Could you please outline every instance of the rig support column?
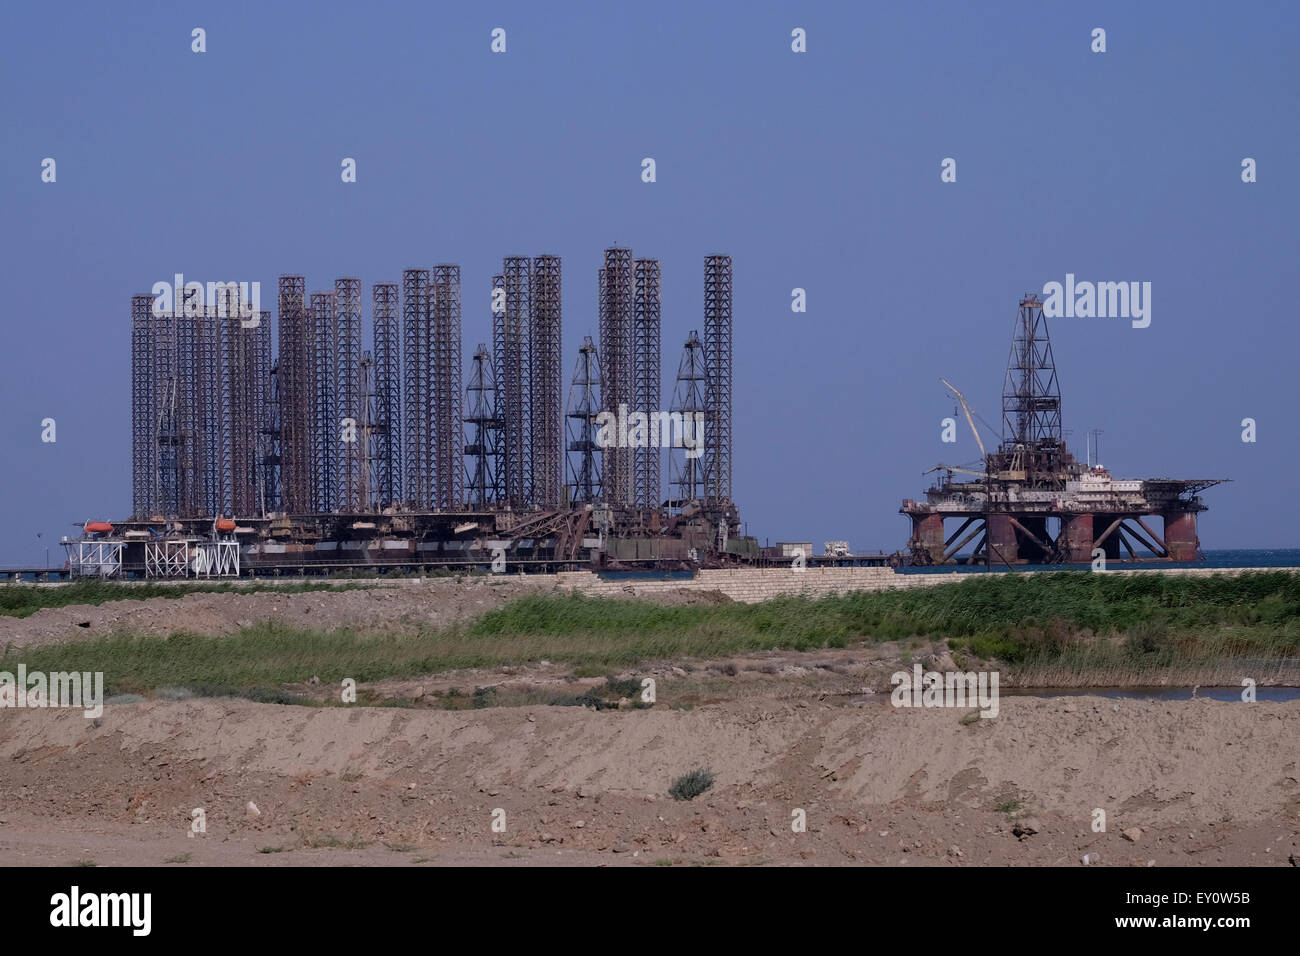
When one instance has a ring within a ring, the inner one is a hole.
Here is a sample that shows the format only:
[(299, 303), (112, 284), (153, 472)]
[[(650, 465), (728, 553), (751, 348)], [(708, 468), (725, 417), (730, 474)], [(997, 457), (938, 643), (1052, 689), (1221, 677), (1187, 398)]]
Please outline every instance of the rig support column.
[[(601, 393), (605, 411), (622, 418), (628, 414), (635, 402), (633, 375), (633, 308), (634, 304), (632, 251), (628, 248), (611, 247), (605, 250), (602, 289), (602, 321), (600, 329), (599, 356), (601, 360)], [(602, 490), (606, 501), (617, 507), (633, 505), (634, 482), (632, 449), (616, 444), (602, 449)]]
[(1093, 514), (1081, 514), (1062, 517), (1064, 544), (1067, 562), (1076, 564), (1092, 562)]
[(911, 547), (914, 551), (922, 551), (928, 554), (931, 562), (936, 564), (942, 562), (945, 551), (943, 516), (936, 514), (911, 515), (913, 526)]
[(989, 514), (987, 518), (988, 532), (988, 562), (990, 566), (997, 564), (1018, 564), (1020, 560), (1016, 530), (1009, 514)]
[(1196, 524), (1196, 516), (1194, 512), (1186, 511), (1163, 514), (1164, 526), (1164, 540), (1171, 560), (1180, 562), (1195, 561), (1199, 549), (1199, 541)]
[(528, 348), (532, 502), (544, 509), (554, 509), (560, 506), (563, 479), (562, 366), (561, 261), (559, 256), (541, 255), (533, 259)]

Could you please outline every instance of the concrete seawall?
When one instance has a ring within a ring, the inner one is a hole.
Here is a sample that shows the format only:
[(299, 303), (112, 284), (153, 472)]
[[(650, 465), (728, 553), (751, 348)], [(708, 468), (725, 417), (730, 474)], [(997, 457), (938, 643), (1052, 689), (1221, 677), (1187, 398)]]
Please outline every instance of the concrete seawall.
[[(633, 579), (618, 581), (603, 579), (591, 572), (564, 572), (554, 575), (557, 589), (577, 591), (588, 596), (625, 597), (675, 591), (716, 591), (743, 603), (754, 603), (784, 596), (820, 597), (828, 595), (930, 586), (978, 577), (1052, 573), (1041, 571), (1019, 571), (973, 572), (969, 574), (901, 574), (889, 568), (810, 568), (800, 572), (788, 569), (701, 570), (694, 578), (661, 580)], [(1125, 568), (1096, 573), (1123, 575), (1159, 574), (1207, 577), (1217, 574), (1233, 576), (1249, 572), (1284, 571), (1300, 574), (1299, 568), (1185, 569), (1133, 569)]]

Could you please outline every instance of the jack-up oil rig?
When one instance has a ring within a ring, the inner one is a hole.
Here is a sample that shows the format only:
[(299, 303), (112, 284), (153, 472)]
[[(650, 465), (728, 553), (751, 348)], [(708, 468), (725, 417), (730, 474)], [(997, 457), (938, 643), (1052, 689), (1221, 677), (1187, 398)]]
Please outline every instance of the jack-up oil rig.
[[(1060, 390), (1042, 302), (1032, 293), (1021, 299), (1002, 396), (1002, 440), (996, 451), (987, 452), (965, 397), (944, 380), (959, 402), (982, 454), (983, 470), (941, 464), (930, 470), (944, 472), (938, 483), (927, 490), (925, 501), (905, 499), (900, 510), (913, 522), (909, 547), (912, 563), (922, 565), (966, 563), (990, 565), (1088, 563), (1101, 554), (1108, 560), (1141, 560), (1192, 561), (1201, 556), (1196, 515), (1206, 509), (1198, 493), (1228, 479), (1116, 479), (1101, 465), (1080, 463), (1070, 453), (1063, 438)], [(960, 522), (951, 534), (946, 533), (945, 520)], [(974, 540), (974, 549), (967, 557), (957, 555)], [(1153, 526), (1156, 516), (1163, 522), (1160, 535)], [(972, 477), (956, 481), (954, 472)]]
[[(561, 348), (561, 263), (558, 256), (508, 256), (492, 282), (492, 340), (474, 350), (466, 388), (462, 388), (461, 274), (455, 263), (403, 270), (401, 281), (373, 285), (373, 350), (362, 349), (362, 283), (349, 277), (309, 296), (303, 275), (281, 275), (278, 288), (278, 354), (272, 357), (272, 315), (247, 308), (235, 283), (192, 283), (176, 291), (176, 308), (159, 312), (152, 295), (133, 296), (131, 335), (133, 508), (127, 521), (86, 521), (83, 536), (64, 538), (70, 576), (229, 577), (245, 574), (400, 573), (509, 567), (510, 572), (584, 568), (681, 570), (734, 564), (758, 548), (744, 536), (732, 492), (732, 258), (721, 254), (704, 258), (703, 334), (689, 333), (670, 411), (661, 407), (660, 262), (614, 246), (605, 250), (599, 272), (599, 344), (585, 338), (565, 408)], [(598, 427), (606, 414), (628, 424), (613, 440)], [(660, 474), (668, 461), (667, 495)]]

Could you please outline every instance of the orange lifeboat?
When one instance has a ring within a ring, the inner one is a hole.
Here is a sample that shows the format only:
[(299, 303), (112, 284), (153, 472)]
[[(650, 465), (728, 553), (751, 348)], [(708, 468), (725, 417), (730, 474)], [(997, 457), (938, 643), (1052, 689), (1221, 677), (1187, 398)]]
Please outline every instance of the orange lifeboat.
[(111, 523), (102, 521), (92, 521), (84, 524), (84, 530), (89, 533), (111, 533), (113, 530), (113, 526)]
[(216, 530), (222, 532), (230, 532), (234, 531), (236, 527), (236, 523), (233, 519), (225, 518), (217, 518), (215, 524)]

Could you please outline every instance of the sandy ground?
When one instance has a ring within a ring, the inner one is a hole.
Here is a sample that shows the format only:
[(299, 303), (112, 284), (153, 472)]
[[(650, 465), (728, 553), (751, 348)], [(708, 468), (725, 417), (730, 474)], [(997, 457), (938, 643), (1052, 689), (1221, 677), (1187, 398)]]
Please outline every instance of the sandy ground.
[[(229, 699), (109, 703), (97, 722), (76, 711), (0, 709), (0, 865), (712, 865), (1298, 865), (1300, 856), (1300, 704), (1002, 697), (999, 717), (981, 720), (960, 709), (895, 709), (888, 702), (889, 674), (903, 665), (951, 665), (943, 650), (912, 642), (809, 652), (763, 652), (717, 661), (670, 660), (621, 677), (654, 677), (658, 701), (649, 708), (601, 710), (537, 703), (604, 682), (576, 679), (569, 668), (546, 663), (363, 685), (366, 700), (383, 697), (400, 706), (284, 706)], [(179, 627), (215, 637), (261, 619), (316, 626), (421, 627), (478, 614), (536, 586), (529, 581), (442, 581), (414, 589), (278, 594), (198, 595), (43, 611), (23, 621), (0, 618), (0, 642), (22, 647), (131, 629), (166, 634)], [(674, 779), (698, 766), (717, 774), (714, 787), (689, 802), (667, 795)], [(489, 685), (503, 706), (447, 711), (447, 693), (455, 688), (461, 704)], [(326, 702), (336, 689), (304, 683), (289, 689)], [(207, 833), (189, 836), (195, 808), (203, 808)], [(1092, 829), (1098, 809), (1106, 813), (1104, 833)], [(662, 601), (721, 599), (664, 595)]]
[[(1084, 865), (1194, 865), (1205, 863), (1284, 865), (1300, 863), (1300, 705), (1003, 697), (999, 717), (961, 722), (961, 711), (893, 709), (884, 695), (830, 696), (799, 675), (747, 681), (741, 673), (734, 696), (686, 709), (662, 703), (640, 711), (538, 706), (466, 710), (280, 706), (233, 700), (152, 701), (109, 706), (97, 726), (78, 712), (27, 710), (0, 713), (0, 864), (180, 865), (687, 864)], [(715, 787), (690, 802), (666, 794), (675, 777), (699, 765), (716, 772)], [(189, 838), (193, 808), (204, 808), (207, 834)], [(1095, 809), (1106, 810), (1106, 833), (1091, 830)], [(791, 830), (797, 809), (807, 817), (807, 832)], [(493, 831), (494, 811), (504, 811), (505, 832)], [(675, 678), (672, 673), (659, 677), (670, 697)]]

